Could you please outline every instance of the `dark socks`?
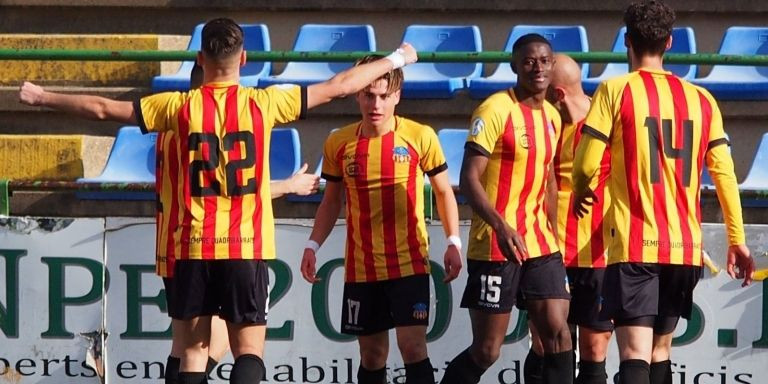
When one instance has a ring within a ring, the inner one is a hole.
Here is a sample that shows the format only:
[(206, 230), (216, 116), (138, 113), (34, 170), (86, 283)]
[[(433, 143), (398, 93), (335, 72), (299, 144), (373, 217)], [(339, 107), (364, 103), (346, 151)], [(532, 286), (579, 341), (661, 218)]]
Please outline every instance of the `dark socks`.
[(357, 374), (358, 384), (386, 384), (386, 366), (382, 368), (375, 370), (369, 370), (360, 365)]
[(236, 358), (230, 376), (230, 383), (237, 384), (256, 384), (260, 383), (265, 373), (265, 367), (262, 359), (258, 356), (251, 354), (245, 354)]
[(164, 384), (179, 384), (179, 378), (180, 358), (171, 356), (169, 354), (165, 368), (164, 377)]
[(551, 354), (545, 354), (543, 367), (542, 382), (545, 384), (564, 384), (573, 383), (573, 369), (572, 350)]
[(650, 384), (672, 384), (672, 379), (671, 360), (664, 360), (666, 361), (655, 362), (650, 364)]
[(605, 366), (605, 361), (599, 362), (595, 362), (583, 360), (579, 362), (579, 373), (577, 379), (575, 380), (575, 384), (607, 384), (607, 376)]
[(208, 382), (205, 372), (180, 372), (178, 376), (178, 384), (207, 384)]
[(474, 384), (479, 383), (481, 377), (486, 369), (479, 366), (474, 362), (468, 349), (458, 355), (451, 361), (446, 369), (440, 384)]
[(544, 362), (543, 357), (536, 354), (533, 349), (529, 349), (529, 351), (525, 359), (523, 367), (523, 375), (525, 384), (543, 384), (543, 366)]
[(433, 367), (428, 357), (423, 360), (415, 363), (405, 364), (406, 378), (405, 384), (433, 384), (435, 383)]
[(650, 384), (650, 366), (646, 361), (638, 359), (629, 359), (620, 363), (619, 370), (619, 383), (624, 384)]

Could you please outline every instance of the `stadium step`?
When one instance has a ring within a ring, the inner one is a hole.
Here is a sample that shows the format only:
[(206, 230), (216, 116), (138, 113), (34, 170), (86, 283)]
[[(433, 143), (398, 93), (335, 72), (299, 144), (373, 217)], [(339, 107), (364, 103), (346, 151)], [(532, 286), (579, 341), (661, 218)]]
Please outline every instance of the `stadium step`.
[(3, 179), (16, 180), (74, 180), (81, 177), (95, 175), (100, 173), (112, 144), (113, 138), (107, 137), (80, 135), (22, 135), (14, 134), (10, 135), (2, 134), (0, 138), (0, 173)]

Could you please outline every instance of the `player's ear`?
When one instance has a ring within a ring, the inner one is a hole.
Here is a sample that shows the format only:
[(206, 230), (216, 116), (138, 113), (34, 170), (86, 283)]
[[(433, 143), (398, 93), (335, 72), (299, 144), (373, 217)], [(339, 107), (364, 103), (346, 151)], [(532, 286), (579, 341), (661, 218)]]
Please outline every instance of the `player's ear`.
[(554, 91), (556, 98), (557, 101), (559, 102), (564, 100), (565, 96), (565, 92), (564, 88), (560, 87), (554, 87)]
[(247, 54), (245, 50), (242, 50), (240, 56), (240, 67), (244, 67), (246, 63), (247, 59)]
[(672, 35), (670, 35), (667, 40), (665, 47), (665, 51), (667, 51), (671, 48), (672, 44), (672, 39), (673, 41)]

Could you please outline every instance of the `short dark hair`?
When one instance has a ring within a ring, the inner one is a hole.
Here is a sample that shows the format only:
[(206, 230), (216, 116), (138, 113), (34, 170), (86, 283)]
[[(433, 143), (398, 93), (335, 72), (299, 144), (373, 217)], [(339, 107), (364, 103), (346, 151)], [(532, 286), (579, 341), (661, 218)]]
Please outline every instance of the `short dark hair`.
[(629, 5), (624, 14), (624, 21), (626, 25), (626, 35), (631, 43), (633, 51), (638, 55), (649, 54), (654, 54), (663, 55), (666, 49), (666, 44), (671, 34), (676, 17), (673, 9), (661, 1), (655, 0), (648, 0), (640, 2), (635, 2)]
[(202, 52), (207, 56), (215, 60), (225, 59), (233, 55), (239, 53), (243, 46), (243, 32), (240, 26), (232, 20), (228, 18), (218, 18), (207, 22), (203, 28), (201, 48)]
[[(388, 80), (387, 89), (388, 94), (396, 91), (401, 90), (404, 76), (401, 68), (400, 68), (389, 71), (376, 80)], [(376, 61), (384, 57), (380, 55), (368, 55), (359, 59), (355, 62), (355, 66), (365, 64)]]
[(530, 33), (524, 35), (520, 37), (514, 42), (512, 52), (514, 56), (524, 47), (532, 43), (542, 43), (548, 45), (552, 49), (551, 43), (547, 39), (541, 35), (536, 33)]

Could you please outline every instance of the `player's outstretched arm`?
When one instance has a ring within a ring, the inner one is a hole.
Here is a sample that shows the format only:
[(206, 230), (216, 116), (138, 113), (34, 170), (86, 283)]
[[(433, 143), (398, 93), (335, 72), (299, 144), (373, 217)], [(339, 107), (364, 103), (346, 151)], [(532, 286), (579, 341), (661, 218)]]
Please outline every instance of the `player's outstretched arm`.
[(338, 218), (343, 202), (343, 182), (327, 181), (322, 201), (316, 213), (312, 232), (303, 253), (300, 269), (304, 279), (311, 283), (314, 283), (320, 280), (316, 276), (316, 252), (330, 234)]
[(281, 197), (286, 194), (294, 194), (304, 196), (316, 193), (319, 187), (319, 181), (320, 177), (318, 175), (307, 173), (308, 168), (308, 164), (304, 163), (301, 169), (294, 174), (289, 179), (275, 181), (271, 183), (271, 198), (274, 199)]
[(527, 249), (522, 238), (491, 205), (481, 182), (481, 176), (484, 172), (488, 162), (488, 158), (479, 152), (471, 148), (466, 148), (464, 155), (460, 177), (460, 189), (475, 213), (491, 226), (496, 234), (498, 245), (501, 251), (508, 260), (520, 264), (528, 258)]
[(307, 91), (307, 109), (332, 101), (331, 100), (353, 94), (364, 88), (383, 75), (392, 70), (417, 62), (417, 54), (415, 49), (409, 43), (403, 43), (397, 50), (390, 55), (379, 60), (350, 68), (336, 75), (332, 78), (326, 81), (308, 86)]
[(462, 267), (461, 254), (461, 241), (459, 235), (459, 219), (457, 203), (449, 180), (447, 171), (443, 171), (430, 177), (430, 182), (433, 188), (437, 205), (437, 209), (444, 229), (444, 232), (449, 243), (444, 254), (444, 266), (446, 271), (446, 275), (443, 282), (447, 283), (457, 278)]
[(34, 106), (43, 106), (71, 114), (90, 120), (113, 121), (129, 124), (137, 124), (137, 120), (134, 112), (133, 103), (126, 101), (118, 101), (98, 96), (71, 94), (64, 94), (46, 91), (41, 87), (30, 82), (24, 82), (21, 86), (19, 92), (19, 101), (23, 104)]

